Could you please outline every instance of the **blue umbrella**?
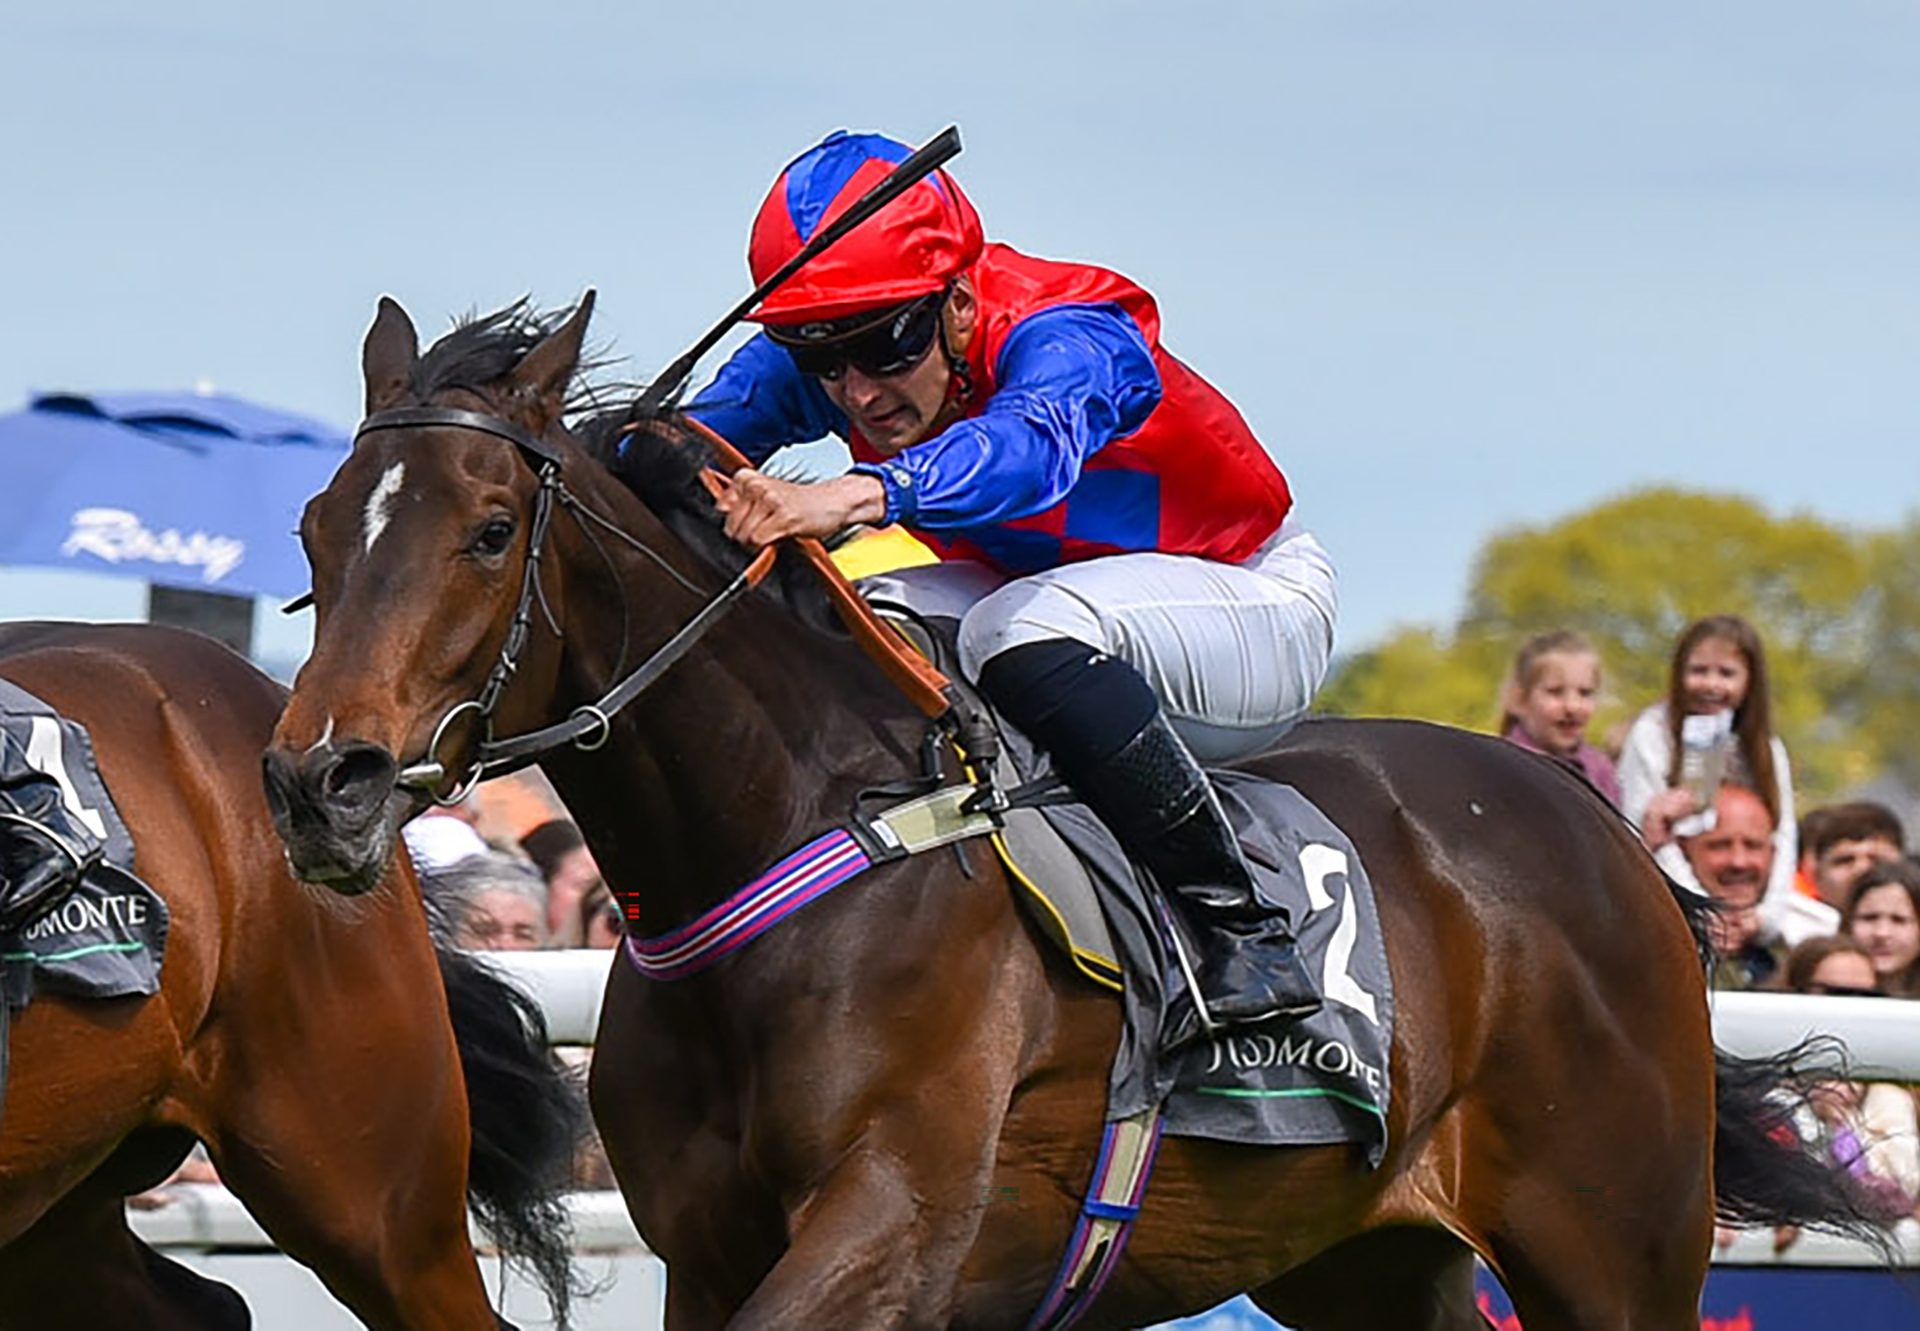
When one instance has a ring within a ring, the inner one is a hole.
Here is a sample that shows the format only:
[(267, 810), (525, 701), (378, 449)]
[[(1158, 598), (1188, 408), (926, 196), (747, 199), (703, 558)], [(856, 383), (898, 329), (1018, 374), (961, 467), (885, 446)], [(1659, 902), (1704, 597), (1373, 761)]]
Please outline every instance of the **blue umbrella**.
[(27, 410), (0, 417), (0, 563), (118, 573), (176, 587), (246, 596), (289, 597), (307, 589), (308, 571), (295, 531), (305, 500), (323, 488), (350, 448), (348, 436), (320, 422), (221, 394), (37, 395)]

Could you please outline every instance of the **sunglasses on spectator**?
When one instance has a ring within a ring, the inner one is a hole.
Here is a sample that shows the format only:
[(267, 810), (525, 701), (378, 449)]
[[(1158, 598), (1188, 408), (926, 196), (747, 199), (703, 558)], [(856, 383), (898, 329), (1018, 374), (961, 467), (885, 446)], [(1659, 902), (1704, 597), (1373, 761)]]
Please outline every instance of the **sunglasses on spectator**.
[(1814, 983), (1808, 986), (1808, 992), (1812, 994), (1835, 996), (1866, 997), (1879, 997), (1884, 996), (1881, 991), (1875, 988), (1866, 988), (1851, 986)]
[(800, 372), (827, 382), (838, 382), (850, 364), (869, 378), (893, 377), (914, 368), (927, 356), (935, 340), (947, 293), (944, 289), (876, 314), (869, 312), (844, 319), (792, 326), (768, 326), (766, 331), (773, 341), (787, 350)]

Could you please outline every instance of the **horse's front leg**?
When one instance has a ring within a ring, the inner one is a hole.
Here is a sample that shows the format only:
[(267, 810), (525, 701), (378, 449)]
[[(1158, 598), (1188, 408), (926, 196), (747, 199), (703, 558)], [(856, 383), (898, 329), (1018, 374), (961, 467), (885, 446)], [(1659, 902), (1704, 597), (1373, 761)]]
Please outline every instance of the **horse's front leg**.
[(976, 1238), (986, 1204), (1007, 1094), (998, 1077), (941, 1078), (937, 1091), (922, 1088), (912, 1098), (886, 1106), (827, 1174), (789, 1212), (789, 1248), (728, 1325), (730, 1331), (812, 1328), (817, 1330), (945, 1328), (952, 1319), (962, 1265)]

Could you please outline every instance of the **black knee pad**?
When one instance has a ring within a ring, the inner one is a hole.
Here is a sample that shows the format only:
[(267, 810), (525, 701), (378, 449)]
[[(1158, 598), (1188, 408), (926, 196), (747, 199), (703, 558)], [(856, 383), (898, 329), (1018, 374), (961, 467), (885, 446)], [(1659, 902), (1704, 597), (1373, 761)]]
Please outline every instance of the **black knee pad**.
[(1072, 639), (1048, 639), (1011, 648), (990, 658), (981, 668), (979, 685), (996, 708), (1069, 772), (1110, 758), (1145, 728), (1159, 711), (1159, 701), (1141, 674), (1126, 662)]

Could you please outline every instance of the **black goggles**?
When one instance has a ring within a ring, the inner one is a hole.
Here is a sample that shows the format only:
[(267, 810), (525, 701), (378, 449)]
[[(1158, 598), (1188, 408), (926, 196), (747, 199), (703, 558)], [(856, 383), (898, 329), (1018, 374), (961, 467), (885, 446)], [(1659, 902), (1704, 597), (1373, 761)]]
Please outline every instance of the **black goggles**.
[(770, 339), (787, 350), (800, 372), (827, 382), (839, 381), (850, 364), (872, 379), (898, 375), (912, 369), (924, 359), (934, 344), (947, 294), (944, 289), (876, 314), (866, 313), (839, 320), (791, 326), (767, 326)]

